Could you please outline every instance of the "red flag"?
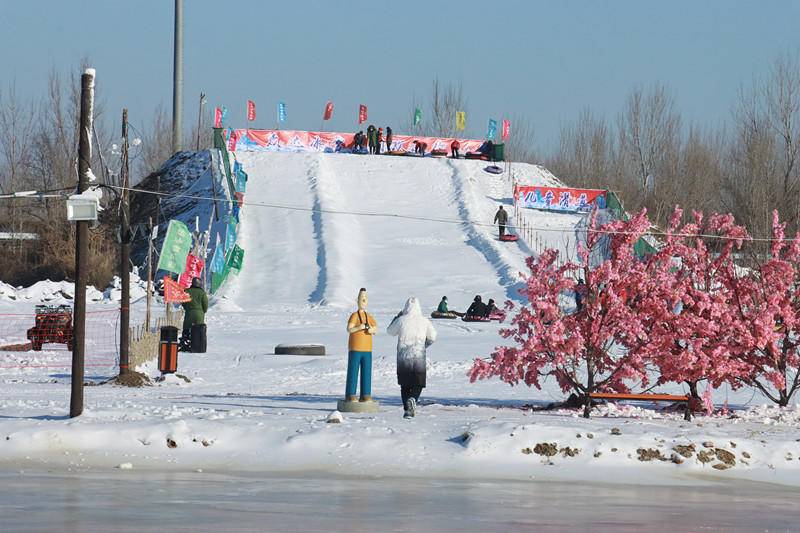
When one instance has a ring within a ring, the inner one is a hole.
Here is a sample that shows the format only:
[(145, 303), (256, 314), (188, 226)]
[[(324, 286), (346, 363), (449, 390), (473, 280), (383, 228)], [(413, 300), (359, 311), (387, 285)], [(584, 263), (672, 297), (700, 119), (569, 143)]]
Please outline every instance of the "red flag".
[(164, 285), (164, 300), (168, 303), (182, 303), (190, 301), (191, 297), (180, 287), (178, 283), (173, 280), (168, 276), (165, 275), (163, 279)]
[(217, 128), (221, 128), (222, 126), (222, 112), (221, 108), (217, 107), (215, 108), (214, 119), (214, 127)]
[(367, 106), (363, 104), (362, 103), (359, 107), (358, 123), (361, 124), (367, 121)]
[(238, 207), (241, 208), (243, 205), (244, 197), (244, 193), (242, 192), (236, 192), (234, 193)]
[(501, 132), (502, 140), (506, 141), (509, 137), (510, 131), (510, 122), (507, 118), (502, 121), (502, 128)]
[(237, 132), (233, 131), (230, 136), (228, 143), (228, 151), (231, 152), (235, 152), (236, 150), (237, 141), (238, 137)]
[(323, 118), (323, 120), (328, 120), (332, 117), (333, 109), (333, 102), (329, 100), (326, 104), (324, 113)]
[(187, 255), (186, 262), (186, 266), (184, 272), (179, 276), (178, 285), (183, 288), (187, 288), (191, 286), (192, 279), (201, 277), (204, 264), (204, 260), (190, 253)]
[(256, 118), (256, 111), (255, 102), (251, 100), (247, 100), (247, 120), (250, 121), (254, 121)]

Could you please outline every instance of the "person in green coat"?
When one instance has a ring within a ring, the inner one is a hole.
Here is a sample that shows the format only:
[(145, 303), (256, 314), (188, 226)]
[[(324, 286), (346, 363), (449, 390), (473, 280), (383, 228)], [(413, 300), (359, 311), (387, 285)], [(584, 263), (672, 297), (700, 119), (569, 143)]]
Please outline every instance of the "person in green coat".
[(204, 324), (204, 318), (208, 308), (208, 297), (202, 286), (199, 278), (193, 278), (191, 286), (185, 291), (192, 299), (183, 303), (184, 315), (181, 344), (186, 344), (190, 342), (192, 326), (196, 324)]

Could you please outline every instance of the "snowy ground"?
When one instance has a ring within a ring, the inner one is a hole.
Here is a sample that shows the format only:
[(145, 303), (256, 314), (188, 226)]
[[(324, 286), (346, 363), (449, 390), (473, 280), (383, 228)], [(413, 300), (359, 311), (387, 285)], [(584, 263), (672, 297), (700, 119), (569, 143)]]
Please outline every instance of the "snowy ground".
[[(540, 391), (491, 381), (469, 384), (466, 374), (475, 356), (486, 356), (499, 341), (497, 325), (438, 320), (439, 340), (429, 350), (428, 383), (417, 418), (404, 421), (395, 377), (394, 339), (381, 332), (374, 341), (373, 394), (382, 406), (378, 414), (345, 415), (342, 424), (325, 422), (343, 393), (346, 368), (346, 320), (361, 285), (369, 289), (370, 307), (383, 331), (411, 293), (431, 310), (446, 293), (453, 308), (465, 308), (476, 293), (499, 300), (512, 296), (529, 249), (523, 244), (499, 243), (495, 229), (471, 223), (491, 220), (498, 202), (509, 202), (510, 181), (483, 172), (481, 162), (315, 154), (238, 154), (249, 175), (247, 202), (321, 208), (322, 213), (245, 205), (241, 234), (246, 266), (208, 313), (209, 353), (180, 355), (179, 371), (191, 382), (173, 376), (152, 387), (130, 389), (107, 385), (86, 387), (86, 414), (74, 420), (66, 419), (69, 397), (69, 369), (0, 369), (0, 469), (63, 469), (89, 471), (117, 468), (151, 471), (325, 472), (335, 474), (535, 480), (598, 480), (621, 483), (698, 485), (713, 479), (746, 479), (800, 486), (800, 407), (781, 410), (767, 407), (750, 391), (716, 391), (716, 402), (728, 401), (732, 413), (683, 421), (681, 415), (649, 406), (600, 408), (589, 421), (570, 410), (538, 411), (530, 409), (564, 398), (553, 382)], [(327, 357), (272, 356), (275, 344), (318, 341), (329, 347)], [(581, 217), (530, 212), (532, 222), (570, 232)], [(515, 165), (517, 179), (534, 183), (553, 178), (537, 166)], [(385, 213), (442, 219), (453, 223), (335, 213), (329, 211)], [(34, 302), (0, 298), (1, 312), (30, 312)], [(98, 381), (113, 370), (95, 372)], [(139, 317), (142, 301), (133, 306)], [(155, 377), (155, 367), (143, 369)]]

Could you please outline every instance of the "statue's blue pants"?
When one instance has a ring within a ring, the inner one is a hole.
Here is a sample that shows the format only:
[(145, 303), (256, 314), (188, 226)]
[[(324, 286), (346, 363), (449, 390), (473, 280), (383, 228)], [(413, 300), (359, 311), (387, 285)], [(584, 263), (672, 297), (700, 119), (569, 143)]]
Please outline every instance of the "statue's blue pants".
[(372, 352), (360, 351), (348, 351), (348, 361), (345, 397), (355, 396), (356, 393), (359, 371), (360, 370), (361, 397), (367, 396), (371, 396), (371, 380)]

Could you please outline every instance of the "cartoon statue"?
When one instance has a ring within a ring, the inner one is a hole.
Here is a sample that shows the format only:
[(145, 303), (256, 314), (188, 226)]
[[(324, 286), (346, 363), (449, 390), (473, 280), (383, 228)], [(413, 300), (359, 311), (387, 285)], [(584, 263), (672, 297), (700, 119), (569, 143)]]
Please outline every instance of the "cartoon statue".
[[(357, 299), (358, 310), (350, 315), (346, 329), (349, 333), (348, 352), (348, 363), (345, 394), (345, 399), (338, 402), (338, 411), (362, 412), (378, 410), (378, 404), (372, 400), (371, 393), (372, 353), (373, 336), (377, 333), (377, 324), (373, 316), (367, 312), (368, 298), (366, 289), (360, 288)], [(360, 370), (360, 398), (356, 396), (359, 374)]]

